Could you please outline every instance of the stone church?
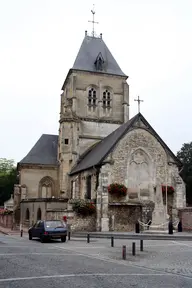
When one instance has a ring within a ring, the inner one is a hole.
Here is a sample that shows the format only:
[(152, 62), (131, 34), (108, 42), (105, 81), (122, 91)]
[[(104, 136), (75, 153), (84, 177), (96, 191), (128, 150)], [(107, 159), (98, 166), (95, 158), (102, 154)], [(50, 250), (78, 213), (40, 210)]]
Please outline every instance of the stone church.
[[(43, 134), (25, 157), (18, 163), (19, 185), (15, 185), (14, 192), (14, 218), (15, 224), (30, 225), (40, 219), (59, 219), (66, 215), (73, 230), (106, 231), (114, 230), (119, 231), (128, 231), (133, 229), (135, 221), (140, 220), (146, 223), (150, 218), (153, 225), (160, 225), (171, 216), (176, 220), (178, 209), (185, 207), (185, 186), (179, 174), (182, 164), (159, 136), (141, 113), (139, 113), (130, 119), (129, 114), (129, 86), (127, 82), (128, 77), (121, 69), (102, 38), (102, 34), (98, 37), (89, 35), (85, 31), (85, 36), (74, 63), (63, 82), (60, 106), (59, 135), (51, 135)], [(93, 215), (83, 217), (72, 210), (71, 199), (89, 199), (95, 203), (96, 211)], [(127, 186), (127, 194), (123, 197), (119, 198), (109, 194), (107, 189), (110, 184), (116, 182)]]

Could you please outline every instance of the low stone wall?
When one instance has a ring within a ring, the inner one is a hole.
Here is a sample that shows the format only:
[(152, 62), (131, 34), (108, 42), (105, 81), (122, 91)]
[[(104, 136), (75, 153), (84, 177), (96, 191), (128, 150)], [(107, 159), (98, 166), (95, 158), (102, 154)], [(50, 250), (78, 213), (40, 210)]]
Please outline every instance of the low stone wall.
[[(112, 231), (119, 231), (123, 232), (123, 231), (127, 232), (130, 231), (134, 231), (135, 227), (135, 224), (138, 219), (141, 219), (142, 210), (140, 206), (134, 205), (111, 205), (113, 204), (109, 205), (109, 220), (110, 218), (109, 225), (109, 230)], [(114, 216), (114, 224), (112, 219), (113, 217), (111, 216)]]
[(90, 216), (84, 217), (76, 214), (75, 212), (71, 211), (47, 211), (47, 214), (46, 219), (49, 220), (53, 220), (58, 219), (62, 220), (64, 215), (65, 216), (67, 217), (67, 222), (69, 226), (71, 231), (90, 231), (88, 232), (96, 231), (96, 216), (95, 214)]
[(68, 224), (70, 225), (71, 231), (85, 231), (92, 232), (96, 231), (96, 215), (94, 214), (90, 216), (84, 217), (80, 216), (75, 213), (74, 212), (74, 216), (68, 219)]
[(6, 228), (12, 228), (13, 226), (13, 215), (11, 214), (7, 215), (0, 215), (0, 226)]
[(186, 208), (180, 209), (178, 215), (182, 222), (182, 225), (183, 231), (192, 231), (192, 207), (188, 207)]

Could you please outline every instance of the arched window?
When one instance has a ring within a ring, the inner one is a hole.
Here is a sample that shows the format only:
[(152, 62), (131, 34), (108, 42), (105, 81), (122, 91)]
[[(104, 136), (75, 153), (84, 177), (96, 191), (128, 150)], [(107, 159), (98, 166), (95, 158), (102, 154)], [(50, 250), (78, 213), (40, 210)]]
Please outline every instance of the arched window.
[(41, 220), (41, 210), (42, 209), (38, 208), (37, 215), (37, 220)]
[(103, 93), (103, 107), (106, 108), (110, 108), (111, 106), (111, 101), (112, 101), (111, 97), (111, 93), (107, 88)]
[(96, 104), (96, 98), (97, 100), (96, 93), (96, 89), (94, 88), (90, 88), (88, 91), (88, 106), (95, 106)]
[(25, 219), (28, 220), (30, 219), (30, 213), (28, 207), (26, 210)]
[(54, 181), (51, 177), (47, 176), (43, 178), (42, 178), (40, 182), (39, 183), (39, 198), (51, 198), (54, 194)]

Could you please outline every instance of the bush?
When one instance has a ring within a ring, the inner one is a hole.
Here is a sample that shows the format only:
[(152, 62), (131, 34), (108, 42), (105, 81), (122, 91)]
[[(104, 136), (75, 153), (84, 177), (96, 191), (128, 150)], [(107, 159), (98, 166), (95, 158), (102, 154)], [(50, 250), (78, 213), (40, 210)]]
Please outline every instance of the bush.
[(68, 202), (72, 205), (73, 212), (74, 211), (78, 214), (85, 216), (91, 215), (95, 213), (96, 209), (96, 208), (93, 202), (89, 200), (81, 199), (73, 199)]

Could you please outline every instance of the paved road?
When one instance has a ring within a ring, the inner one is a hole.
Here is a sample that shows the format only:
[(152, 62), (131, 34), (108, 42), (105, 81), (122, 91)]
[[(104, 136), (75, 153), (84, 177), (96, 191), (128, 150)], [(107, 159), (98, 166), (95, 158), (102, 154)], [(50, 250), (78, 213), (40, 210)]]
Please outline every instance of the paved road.
[(159, 287), (168, 288), (182, 288), (192, 288), (192, 273), (191, 269), (192, 244), (188, 243), (165, 243), (161, 241), (154, 243), (155, 241), (144, 243), (144, 252), (138, 252), (136, 256), (131, 256), (129, 248), (126, 261), (121, 259), (121, 247), (123, 243), (130, 247), (131, 242), (120, 240), (115, 242), (115, 247), (111, 249), (109, 240), (96, 240), (88, 244), (83, 240), (72, 241), (65, 243), (58, 242), (44, 243), (43, 244), (36, 240), (30, 241), (26, 238), (20, 238), (16, 236), (10, 236), (0, 235), (0, 288), (25, 288), (37, 287), (46, 288), (52, 287), (81, 288), (94, 288), (98, 287), (103, 288), (118, 288), (122, 287), (155, 288)]

